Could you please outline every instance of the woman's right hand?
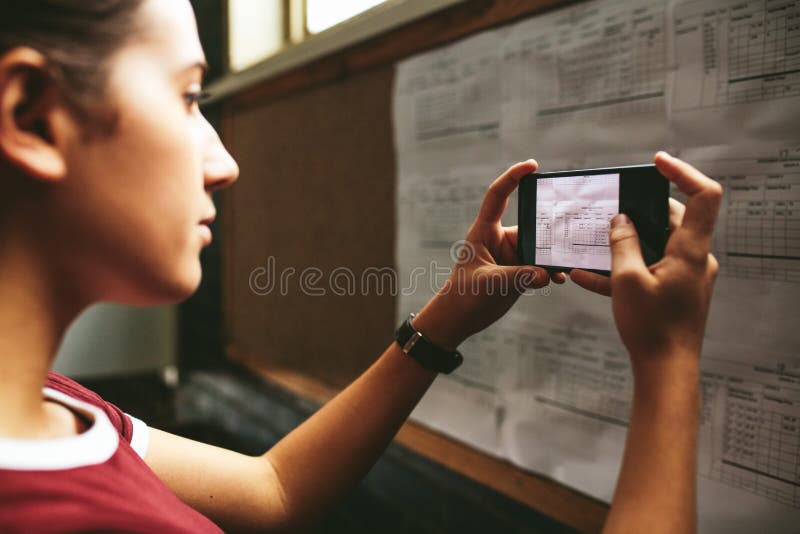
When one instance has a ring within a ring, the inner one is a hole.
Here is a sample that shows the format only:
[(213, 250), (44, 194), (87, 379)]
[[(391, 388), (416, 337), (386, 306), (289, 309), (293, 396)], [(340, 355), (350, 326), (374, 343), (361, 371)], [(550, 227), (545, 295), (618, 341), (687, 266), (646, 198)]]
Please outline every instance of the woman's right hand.
[(663, 360), (681, 355), (696, 359), (700, 353), (713, 286), (719, 265), (710, 251), (713, 230), (722, 196), (722, 186), (690, 165), (663, 152), (655, 155), (655, 163), (660, 173), (676, 185), (688, 198), (686, 206), (670, 198), (670, 220), (671, 232), (662, 260), (648, 267), (644, 263), (636, 230), (627, 215), (618, 215), (612, 221), (609, 239), (612, 257), (611, 278), (576, 269), (570, 275), (574, 282), (590, 291), (612, 296), (612, 307), (618, 331), (631, 356), (634, 373)]

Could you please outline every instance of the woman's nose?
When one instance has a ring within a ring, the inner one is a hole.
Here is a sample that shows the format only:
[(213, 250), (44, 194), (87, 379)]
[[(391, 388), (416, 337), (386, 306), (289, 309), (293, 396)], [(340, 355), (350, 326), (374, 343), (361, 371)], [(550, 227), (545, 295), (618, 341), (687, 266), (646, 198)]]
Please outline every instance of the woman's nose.
[(205, 189), (210, 192), (230, 186), (239, 177), (239, 168), (237, 163), (225, 148), (216, 132), (209, 123), (208, 130), (207, 147), (203, 167)]
[(230, 186), (239, 176), (239, 166), (218, 139), (209, 152), (204, 163), (204, 183), (206, 191), (215, 191)]

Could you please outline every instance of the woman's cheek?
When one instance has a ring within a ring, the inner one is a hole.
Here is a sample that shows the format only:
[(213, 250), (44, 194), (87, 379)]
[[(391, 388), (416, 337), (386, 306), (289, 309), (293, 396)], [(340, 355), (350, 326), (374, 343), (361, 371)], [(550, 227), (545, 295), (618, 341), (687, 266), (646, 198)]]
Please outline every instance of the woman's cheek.
[(137, 161), (132, 168), (138, 168), (141, 173), (137, 195), (141, 200), (139, 208), (142, 226), (148, 230), (138, 240), (139, 245), (150, 248), (149, 262), (165, 279), (185, 289), (199, 283), (199, 255), (203, 243), (198, 234), (197, 225), (204, 214), (207, 201), (204, 189), (198, 120), (187, 109), (182, 100), (175, 97), (175, 86), (166, 84), (149, 88), (158, 98), (144, 98), (149, 94), (130, 100), (123, 134), (126, 138), (125, 146), (132, 150), (131, 156)]

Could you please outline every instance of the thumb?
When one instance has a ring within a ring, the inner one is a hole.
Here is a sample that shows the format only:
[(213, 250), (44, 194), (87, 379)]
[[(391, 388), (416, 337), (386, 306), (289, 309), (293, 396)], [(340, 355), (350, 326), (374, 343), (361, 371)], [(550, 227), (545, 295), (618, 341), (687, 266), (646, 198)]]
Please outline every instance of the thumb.
[(617, 275), (621, 273), (647, 271), (641, 251), (638, 234), (631, 220), (627, 215), (620, 213), (612, 219), (609, 238), (612, 260), (612, 276)]
[(549, 273), (544, 268), (527, 265), (517, 265), (513, 266), (495, 266), (493, 271), (501, 275), (503, 279), (507, 282), (508, 286), (512, 291), (520, 294), (530, 289), (537, 289), (548, 285), (550, 281)]

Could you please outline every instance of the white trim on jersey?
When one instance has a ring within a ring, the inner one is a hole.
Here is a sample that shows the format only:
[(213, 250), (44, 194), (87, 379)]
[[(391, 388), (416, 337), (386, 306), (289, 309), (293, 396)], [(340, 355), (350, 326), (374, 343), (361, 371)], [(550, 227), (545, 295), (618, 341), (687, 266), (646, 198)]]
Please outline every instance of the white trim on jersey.
[(131, 420), (133, 427), (131, 442), (130, 444), (134, 451), (144, 460), (149, 444), (149, 429), (145, 423), (139, 419), (126, 413), (124, 414)]
[[(104, 411), (97, 407), (50, 388), (42, 388), (45, 396), (87, 416), (92, 422), (91, 427), (79, 435), (52, 439), (24, 439), (0, 438), (0, 469), (27, 470), (61, 470), (100, 464), (110, 459), (119, 446), (120, 435), (111, 423)], [(132, 448), (143, 458), (149, 442), (149, 429), (142, 421), (126, 414), (133, 422)]]

